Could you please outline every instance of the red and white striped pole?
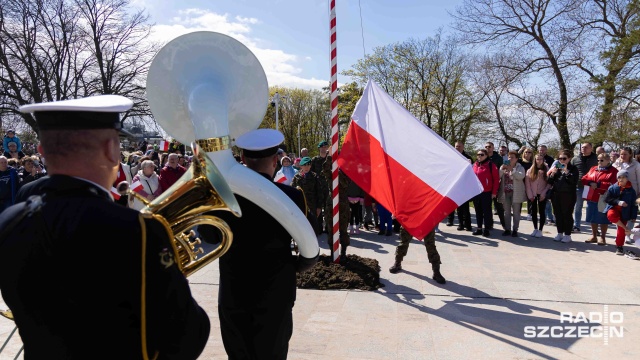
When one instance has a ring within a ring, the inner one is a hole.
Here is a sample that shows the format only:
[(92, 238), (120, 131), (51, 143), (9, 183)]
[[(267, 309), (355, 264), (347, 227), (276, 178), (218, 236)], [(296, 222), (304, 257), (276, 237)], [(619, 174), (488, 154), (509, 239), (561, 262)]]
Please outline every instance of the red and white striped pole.
[(337, 158), (338, 142), (339, 138), (338, 129), (338, 111), (337, 107), (338, 103), (337, 92), (337, 57), (336, 34), (336, 21), (335, 0), (330, 0), (330, 16), (331, 66), (331, 93), (330, 97), (331, 103), (331, 122), (332, 126), (331, 133), (331, 143), (332, 169), (332, 193), (333, 215), (333, 235), (332, 257), (334, 262), (338, 263), (340, 259), (339, 222), (339, 212), (338, 169), (336, 160)]

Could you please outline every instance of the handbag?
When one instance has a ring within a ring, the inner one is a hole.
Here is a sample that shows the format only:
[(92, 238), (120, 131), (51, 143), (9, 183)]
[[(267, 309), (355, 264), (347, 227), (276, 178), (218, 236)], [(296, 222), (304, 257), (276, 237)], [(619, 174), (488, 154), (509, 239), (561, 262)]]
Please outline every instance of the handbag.
[(553, 195), (553, 186), (548, 189), (547, 189), (546, 193), (545, 198), (546, 199), (550, 200)]

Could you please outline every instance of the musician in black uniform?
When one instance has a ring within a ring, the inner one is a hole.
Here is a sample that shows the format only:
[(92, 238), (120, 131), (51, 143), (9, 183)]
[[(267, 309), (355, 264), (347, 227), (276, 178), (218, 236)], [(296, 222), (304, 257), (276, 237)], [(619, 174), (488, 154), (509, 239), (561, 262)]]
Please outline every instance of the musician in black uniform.
[[(235, 194), (243, 216), (239, 218), (226, 211), (215, 214), (226, 221), (234, 234), (234, 240), (228, 252), (219, 259), (220, 281), (218, 308), (222, 338), (225, 349), (230, 359), (266, 359), (270, 360), (287, 359), (288, 345), (293, 329), (292, 310), (296, 296), (296, 271), (303, 271), (311, 267), (317, 260), (292, 255), (291, 244), (292, 237), (279, 222), (263, 209), (245, 198)], [(239, 136), (235, 144), (243, 150), (242, 159), (248, 168), (253, 169), (271, 182), (278, 162), (277, 149), (284, 139), (281, 133), (271, 129), (260, 129)], [(273, 183), (297, 204), (305, 212), (304, 198), (301, 192), (285, 184)]]
[(121, 126), (118, 115), (132, 107), (132, 101), (120, 96), (106, 95), (73, 100), (24, 106), (19, 110), (35, 114), (41, 142), (38, 150), (46, 156), (49, 175), (30, 190), (32, 196), (25, 202), (14, 205), (0, 215), (0, 290), (6, 303), (12, 311), (23, 342), (26, 359), (196, 359), (206, 345), (210, 328), (208, 316), (193, 298), (187, 281), (175, 263), (169, 233), (157, 220), (143, 218), (138, 212), (115, 204), (108, 189), (115, 179), (120, 159), (118, 131)]

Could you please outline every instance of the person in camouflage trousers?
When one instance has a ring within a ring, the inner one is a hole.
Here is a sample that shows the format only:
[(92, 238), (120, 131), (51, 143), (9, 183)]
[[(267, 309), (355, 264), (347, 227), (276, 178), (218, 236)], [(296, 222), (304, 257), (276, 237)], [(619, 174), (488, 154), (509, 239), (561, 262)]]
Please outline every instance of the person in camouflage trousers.
[[(440, 284), (445, 284), (446, 280), (440, 272), (440, 265), (441, 263), (440, 256), (436, 248), (435, 241), (435, 229), (428, 233), (423, 240), (427, 253), (429, 261), (432, 265), (433, 275), (433, 279)], [(400, 244), (397, 246), (395, 254), (395, 264), (388, 270), (392, 273), (396, 273), (402, 270), (401, 262), (407, 253), (410, 241), (413, 237), (401, 226), (400, 233)]]
[(329, 145), (327, 141), (321, 141), (318, 145), (319, 155), (314, 157), (311, 162), (312, 163), (311, 170), (318, 175), (323, 196), (319, 202), (324, 211), (324, 217), (322, 214), (318, 216), (318, 224), (320, 233), (324, 230), (327, 234), (331, 234), (332, 220), (332, 192), (331, 188), (332, 178), (331, 174), (332, 158), (329, 154)]
[(322, 205), (321, 201), (324, 201), (322, 188), (317, 174), (311, 170), (311, 159), (308, 157), (303, 157), (300, 162), (300, 171), (292, 178), (291, 186), (295, 188), (300, 187), (305, 195), (308, 211), (307, 218), (318, 235), (318, 217), (321, 211)]

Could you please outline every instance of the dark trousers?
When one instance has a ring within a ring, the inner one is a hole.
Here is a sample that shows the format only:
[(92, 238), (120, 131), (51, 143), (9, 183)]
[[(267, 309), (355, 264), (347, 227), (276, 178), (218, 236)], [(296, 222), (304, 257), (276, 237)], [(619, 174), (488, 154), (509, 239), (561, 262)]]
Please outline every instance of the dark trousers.
[(293, 325), (292, 318), (292, 306), (281, 304), (272, 304), (272, 306), (247, 309), (228, 307), (219, 305), (218, 309), (221, 333), (224, 347), (229, 359), (240, 359), (244, 360), (262, 359), (267, 360), (286, 359), (288, 352), (288, 344), (292, 334)]
[(379, 225), (380, 231), (385, 231), (390, 232), (393, 230), (393, 226), (392, 215), (388, 210), (381, 205), (377, 203), (377, 209), (380, 222)]
[(486, 192), (483, 192), (474, 197), (473, 200), (476, 216), (477, 224), (478, 228), (483, 228), (483, 224), (486, 229), (490, 229), (493, 223), (491, 219), (492, 219), (491, 204), (491, 192), (490, 191)]
[[(533, 201), (528, 201), (528, 205), (530, 205), (531, 209), (532, 220), (534, 225), (534, 228), (542, 231), (545, 223), (545, 212), (547, 203), (547, 199), (540, 201), (540, 195), (536, 195)], [(540, 223), (538, 227), (538, 214), (540, 219)]]
[(349, 224), (352, 225), (359, 225), (361, 221), (362, 217), (362, 206), (359, 202), (357, 203), (349, 203), (350, 211), (350, 217)]
[(573, 212), (576, 200), (576, 191), (571, 191), (569, 192), (554, 192), (551, 199), (553, 210), (556, 220), (557, 233), (563, 233), (566, 235), (571, 235), (574, 223)]
[[(433, 230), (427, 234), (423, 240), (428, 256), (429, 262), (432, 264), (441, 264), (441, 260), (435, 244), (435, 230)], [(402, 227), (400, 229), (400, 244), (396, 247), (396, 251), (395, 253), (396, 257), (402, 258), (407, 255), (409, 244), (413, 237)]]
[[(494, 209), (497, 211), (501, 226), (504, 228), (505, 226), (504, 208), (503, 204), (497, 201), (497, 198), (494, 198), (493, 201)], [(493, 229), (493, 217), (491, 213), (492, 212), (489, 212), (490, 216), (489, 217), (489, 223), (490, 225), (486, 228)]]
[(449, 214), (448, 219), (448, 224), (453, 224), (455, 212), (457, 212), (459, 226), (466, 228), (467, 230), (471, 229), (471, 223), (469, 203), (468, 201), (458, 207), (456, 210)]

